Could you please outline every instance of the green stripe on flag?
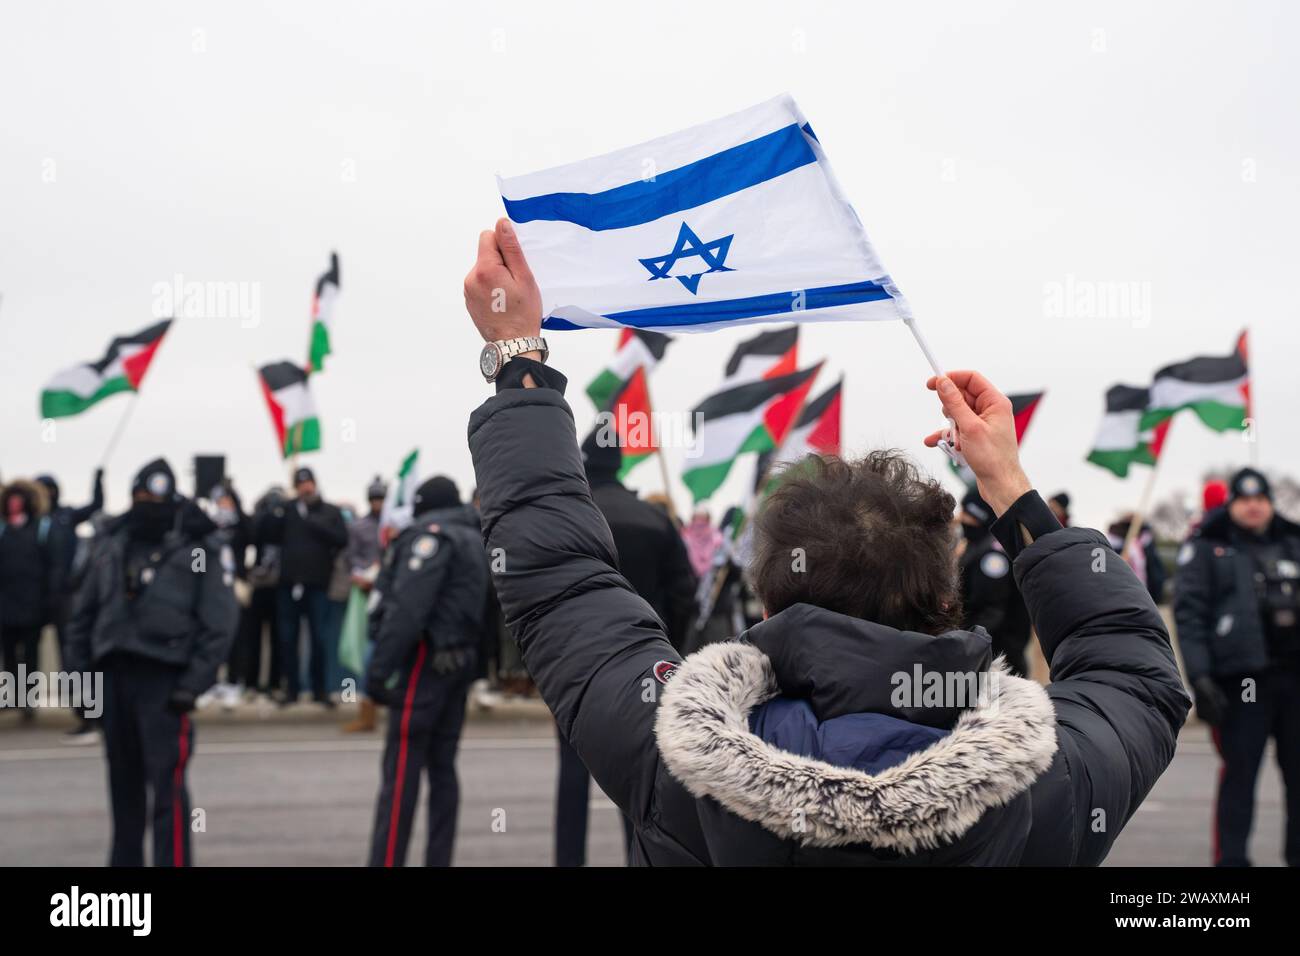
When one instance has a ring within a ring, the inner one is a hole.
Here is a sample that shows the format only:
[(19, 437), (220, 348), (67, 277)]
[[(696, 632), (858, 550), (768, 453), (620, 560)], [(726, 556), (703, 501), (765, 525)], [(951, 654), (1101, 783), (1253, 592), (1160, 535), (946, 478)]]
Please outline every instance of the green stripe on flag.
[(1149, 446), (1145, 445), (1135, 449), (1117, 450), (1095, 450), (1088, 455), (1087, 461), (1109, 470), (1121, 478), (1126, 477), (1130, 464), (1139, 464), (1154, 465), (1156, 459), (1151, 453)]
[(87, 396), (82, 396), (70, 391), (44, 391), (41, 395), (41, 418), (58, 418), (79, 414), (106, 397), (122, 392), (134, 391), (126, 376), (120, 376), (103, 382), (94, 394)]
[(309, 418), (296, 423), (286, 431), (284, 454), (285, 459), (299, 453), (321, 450), (321, 439), (320, 422), (318, 418)]
[(587, 386), (586, 391), (597, 409), (603, 411), (610, 408), (614, 399), (626, 383), (607, 367)]
[(323, 371), (324, 358), (332, 352), (331, 348), (329, 330), (323, 322), (317, 320), (313, 325), (309, 353), (309, 368), (313, 371)]
[(1215, 431), (1244, 430), (1246, 426), (1246, 409), (1244, 405), (1230, 405), (1211, 400), (1205, 400), (1186, 404), (1171, 408), (1152, 408), (1144, 412), (1141, 420), (1140, 429), (1145, 430), (1150, 428), (1179, 411), (1186, 409), (1192, 409), (1204, 424)]
[(772, 437), (765, 423), (760, 421), (733, 456), (722, 461), (687, 470), (683, 473), (682, 480), (691, 491), (695, 502), (709, 498), (724, 482), (736, 458), (747, 452), (761, 452), (773, 451), (775, 447)]

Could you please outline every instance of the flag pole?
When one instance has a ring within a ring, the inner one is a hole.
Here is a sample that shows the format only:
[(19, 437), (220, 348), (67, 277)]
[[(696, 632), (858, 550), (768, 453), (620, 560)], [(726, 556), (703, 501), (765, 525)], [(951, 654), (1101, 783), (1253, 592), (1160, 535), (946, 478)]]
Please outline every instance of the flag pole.
[(1173, 417), (1171, 417), (1160, 446), (1160, 452), (1152, 466), (1137, 508), (1133, 514), (1121, 550), (1121, 556), (1127, 560), (1127, 556), (1138, 536), (1146, 513), (1149, 508), (1157, 478), (1160, 463), (1163, 458), (1164, 450), (1168, 440), (1168, 435), (1172, 428)]
[(654, 454), (658, 458), (665, 497), (667, 501), (670, 515), (675, 521), (680, 520), (678, 515), (666, 460), (656, 434), (656, 429), (654, 425), (653, 411), (656, 407), (651, 394), (649, 369), (643, 366), (646, 394), (646, 401), (651, 411), (651, 437), (655, 444)]
[(139, 391), (135, 390), (132, 394), (126, 408), (120, 417), (100, 460), (100, 468), (106, 468), (131, 418), (137, 402)]

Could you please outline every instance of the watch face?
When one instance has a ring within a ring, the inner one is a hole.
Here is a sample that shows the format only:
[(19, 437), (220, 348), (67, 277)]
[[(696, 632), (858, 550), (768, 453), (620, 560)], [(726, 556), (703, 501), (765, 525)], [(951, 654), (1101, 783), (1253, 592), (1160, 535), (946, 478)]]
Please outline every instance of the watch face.
[(494, 379), (498, 372), (501, 364), (499, 352), (493, 344), (487, 344), (483, 349), (480, 356), (480, 370), (484, 377), (490, 381)]

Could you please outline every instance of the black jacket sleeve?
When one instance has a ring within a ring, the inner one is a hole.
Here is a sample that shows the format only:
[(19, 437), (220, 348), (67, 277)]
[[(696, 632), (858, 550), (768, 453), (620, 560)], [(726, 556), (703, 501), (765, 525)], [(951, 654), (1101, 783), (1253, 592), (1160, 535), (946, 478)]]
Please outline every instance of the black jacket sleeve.
[(197, 696), (210, 688), (215, 681), (221, 664), (226, 660), (235, 635), (238, 618), (238, 607), (229, 578), (233, 580), (234, 569), (233, 556), (213, 535), (203, 541), (205, 558), (202, 571), (195, 571), (197, 579), (197, 593), (194, 608), (197, 629), (189, 662), (178, 681), (178, 686)]
[(347, 527), (340, 510), (333, 506), (322, 503), (316, 510), (308, 509), (307, 515), (303, 520), (307, 529), (317, 540), (334, 549), (344, 549), (348, 543)]
[(483, 533), (489, 553), (499, 548), (505, 565), (495, 564), (493, 578), (507, 625), (521, 647), (523, 660), (563, 733), (604, 791), (638, 827), (652, 815), (659, 756), (652, 730), (660, 687), (654, 678), (655, 663), (681, 661), (666, 637), (656, 614), (618, 572), (614, 544), (606, 522), (591, 498), (581, 462), (572, 415), (561, 393), (553, 388), (504, 389), (472, 413), (468, 435), (481, 500)]
[(1178, 673), (1166, 627), (1146, 588), (1098, 531), (1073, 528), (1050, 532), (1024, 547), (1014, 564), (1015, 574), (1050, 669), (1051, 681), (1047, 690), (1055, 706), (1059, 749), (1050, 770), (1033, 785), (1033, 825), (1022, 865), (1099, 865), (1121, 831), (1173, 757), (1177, 735), (1191, 705)]
[(107, 546), (101, 537), (92, 542), (86, 570), (74, 594), (66, 628), (66, 642), (64, 667), (71, 672), (86, 672), (92, 665), (91, 637), (99, 611), (98, 596), (100, 589), (99, 578), (104, 572), (104, 562), (99, 553)]
[(443, 536), (430, 534), (439, 543), (436, 552), (411, 567), (409, 538), (391, 551), (391, 564), (385, 568), (375, 590), (379, 592), (378, 603), (372, 613), (371, 635), (374, 645), (366, 677), (366, 693), (380, 702), (390, 699), (391, 683), (405, 666), (412, 652), (422, 639), (452, 563), (456, 560), (454, 545)]
[(70, 526), (75, 530), (80, 524), (88, 520), (103, 508), (104, 499), (103, 486), (103, 468), (96, 470), (94, 478), (92, 500), (88, 504), (78, 508), (69, 508), (69, 515)]
[(1175, 579), (1174, 612), (1176, 630), (1189, 683), (1212, 674), (1211, 640), (1212, 636), (1213, 586), (1212, 546), (1200, 539), (1194, 539), (1183, 546), (1186, 559), (1179, 568)]

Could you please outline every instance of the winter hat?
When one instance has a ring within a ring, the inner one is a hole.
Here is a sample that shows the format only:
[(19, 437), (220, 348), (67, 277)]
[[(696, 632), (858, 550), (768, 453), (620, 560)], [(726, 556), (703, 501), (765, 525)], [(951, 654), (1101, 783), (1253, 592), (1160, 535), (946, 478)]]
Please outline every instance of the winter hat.
[(294, 472), (293, 479), (293, 483), (295, 486), (306, 481), (310, 481), (315, 482), (315, 478), (314, 473), (311, 468), (304, 466), (299, 468)]
[(1209, 479), (1203, 487), (1203, 510), (1207, 512), (1220, 507), (1225, 503), (1228, 497), (1228, 486), (1222, 479)]
[(450, 507), (460, 504), (459, 489), (452, 479), (445, 476), (436, 476), (427, 480), (418, 487), (413, 498), (413, 514), (420, 514), (435, 509)]
[(599, 426), (591, 431), (583, 442), (581, 448), (585, 472), (589, 481), (597, 477), (615, 477), (622, 466), (622, 451), (617, 442), (612, 443), (601, 440), (603, 429)]
[(376, 475), (367, 489), (367, 500), (387, 498), (387, 486), (380, 476)]
[(1262, 496), (1271, 501), (1272, 499), (1270, 486), (1265, 476), (1260, 472), (1252, 468), (1247, 467), (1240, 470), (1232, 477), (1229, 487), (1231, 501), (1241, 497)]
[(131, 487), (132, 495), (142, 491), (163, 499), (168, 500), (175, 496), (176, 488), (175, 476), (169, 464), (161, 457), (148, 463), (136, 474)]

